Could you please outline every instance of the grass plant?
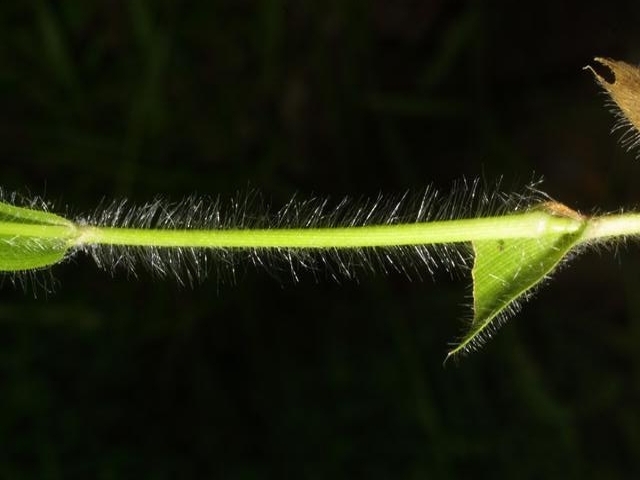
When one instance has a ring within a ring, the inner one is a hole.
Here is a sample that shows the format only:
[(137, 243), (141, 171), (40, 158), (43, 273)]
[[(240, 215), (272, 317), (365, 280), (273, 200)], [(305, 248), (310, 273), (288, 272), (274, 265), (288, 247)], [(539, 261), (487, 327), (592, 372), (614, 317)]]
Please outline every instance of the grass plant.
[[(47, 268), (82, 251), (91, 253), (99, 265), (109, 268), (120, 265), (133, 269), (136, 262), (140, 260), (158, 274), (191, 281), (203, 275), (212, 263), (234, 266), (238, 256), (259, 264), (268, 264), (274, 259), (284, 260), (296, 280), (299, 270), (325, 268), (350, 276), (353, 269), (378, 265), (404, 272), (416, 264), (428, 266), (472, 264), (473, 298), (473, 316), (463, 335), (449, 352), (447, 358), (476, 350), (562, 263), (593, 245), (640, 234), (640, 214), (629, 212), (592, 216), (584, 215), (531, 189), (516, 196), (482, 195), (480, 204), (496, 206), (495, 198), (502, 199), (498, 208), (483, 208), (467, 217), (459, 213), (462, 201), (438, 203), (436, 193), (428, 189), (422, 196), (408, 202), (406, 196), (394, 202), (380, 198), (371, 202), (343, 202), (331, 209), (326, 200), (302, 202), (293, 200), (275, 214), (252, 211), (246, 202), (231, 201), (231, 215), (218, 202), (195, 198), (176, 204), (157, 200), (138, 208), (116, 203), (90, 216), (71, 219), (50, 212), (44, 203), (32, 201), (25, 207), (8, 200), (0, 203), (0, 270), (18, 274)], [(619, 108), (622, 125), (629, 128), (625, 141), (628, 146), (636, 145), (638, 140), (640, 72), (637, 68), (622, 62), (598, 58), (591, 71)], [(478, 198), (477, 183), (465, 193), (472, 199)]]

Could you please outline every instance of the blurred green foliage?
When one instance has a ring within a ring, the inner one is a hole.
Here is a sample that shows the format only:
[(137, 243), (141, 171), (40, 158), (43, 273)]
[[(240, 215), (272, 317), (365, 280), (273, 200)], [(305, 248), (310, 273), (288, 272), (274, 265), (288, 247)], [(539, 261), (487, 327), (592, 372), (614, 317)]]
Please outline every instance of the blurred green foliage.
[[(305, 281), (298, 286), (249, 269), (234, 286), (212, 280), (192, 290), (122, 273), (112, 278), (81, 258), (55, 269), (58, 293), (34, 298), (6, 285), (0, 293), (0, 477), (11, 478), (457, 478), (473, 475), (497, 478), (612, 478), (637, 476), (640, 440), (640, 307), (636, 267), (639, 257), (631, 250), (621, 254), (620, 266), (592, 255), (560, 274), (484, 351), (456, 366), (442, 367), (447, 339), (459, 332), (467, 279), (410, 282), (399, 276), (362, 278), (360, 284)], [(422, 188), (430, 181), (442, 186), (463, 175), (526, 181), (534, 170), (548, 178), (547, 191), (574, 208), (630, 206), (638, 202), (638, 164), (618, 149), (607, 131), (612, 123), (590, 78), (579, 70), (594, 54), (639, 60), (638, 2), (619, 2), (607, 9), (578, 2), (511, 2), (243, 0), (203, 2), (142, 1), (100, 2), (31, 0), (0, 5), (0, 153), (4, 189), (40, 193), (75, 212), (93, 208), (103, 196), (146, 200), (160, 193), (175, 198), (196, 192), (227, 195), (250, 186), (264, 190), (277, 204), (296, 192), (355, 196)]]

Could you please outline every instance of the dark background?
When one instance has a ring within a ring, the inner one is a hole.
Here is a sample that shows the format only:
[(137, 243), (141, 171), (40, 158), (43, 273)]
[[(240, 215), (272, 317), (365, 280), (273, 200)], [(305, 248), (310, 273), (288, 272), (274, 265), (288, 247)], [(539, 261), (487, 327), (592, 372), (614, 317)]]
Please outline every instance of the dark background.
[[(136, 280), (121, 272), (112, 277), (83, 256), (52, 269), (59, 285), (53, 295), (25, 293), (6, 284), (0, 293), (0, 473), (3, 478), (448, 478), (489, 475), (493, 478), (614, 478), (640, 473), (640, 321), (638, 254), (633, 244), (628, 250), (587, 254), (562, 271), (483, 350), (457, 364), (441, 365), (449, 342), (456, 337), (468, 312), (469, 278), (410, 281), (401, 276), (361, 275), (358, 282), (304, 281), (298, 285), (249, 268), (234, 286), (212, 279), (190, 290), (142, 273)], [(160, 194), (177, 199), (195, 192), (226, 196), (250, 186), (261, 189), (277, 205), (294, 194), (369, 195), (420, 189), (431, 182), (445, 189), (454, 178), (478, 176), (522, 183), (535, 173), (546, 177), (543, 189), (559, 200), (586, 212), (638, 205), (640, 164), (608, 133), (614, 121), (589, 74), (581, 69), (595, 54), (640, 61), (640, 2), (615, 2), (615, 7), (581, 2), (313, 1), (133, 2), (3, 2), (0, 8), (0, 153), (3, 189), (44, 195), (63, 211), (90, 211), (102, 197), (127, 197), (141, 202)]]

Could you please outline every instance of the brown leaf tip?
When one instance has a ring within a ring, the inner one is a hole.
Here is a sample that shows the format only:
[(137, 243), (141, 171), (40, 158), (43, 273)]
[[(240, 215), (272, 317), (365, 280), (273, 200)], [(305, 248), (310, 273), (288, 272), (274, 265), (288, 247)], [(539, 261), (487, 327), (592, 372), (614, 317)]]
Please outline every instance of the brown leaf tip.
[(596, 80), (608, 94), (619, 110), (617, 123), (613, 130), (623, 128), (625, 132), (621, 140), (623, 145), (628, 149), (632, 148), (640, 144), (640, 68), (624, 62), (601, 57), (595, 57), (594, 64), (584, 67), (594, 75)]

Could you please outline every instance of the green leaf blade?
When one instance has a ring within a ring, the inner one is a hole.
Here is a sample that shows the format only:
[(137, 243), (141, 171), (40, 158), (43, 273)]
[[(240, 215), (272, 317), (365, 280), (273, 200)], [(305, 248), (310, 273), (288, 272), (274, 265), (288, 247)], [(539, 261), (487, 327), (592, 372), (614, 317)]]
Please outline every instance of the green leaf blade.
[(474, 315), (467, 331), (457, 345), (447, 354), (447, 358), (461, 354), (469, 353), (480, 348), (509, 317), (519, 309), (518, 302), (528, 297), (536, 286), (540, 285), (557, 267), (581, 240), (587, 222), (575, 212), (552, 205), (543, 206), (549, 216), (566, 216), (582, 223), (582, 227), (574, 232), (550, 232), (538, 237), (528, 238), (481, 240), (472, 242), (475, 258), (472, 272), (473, 282), (473, 299)]

